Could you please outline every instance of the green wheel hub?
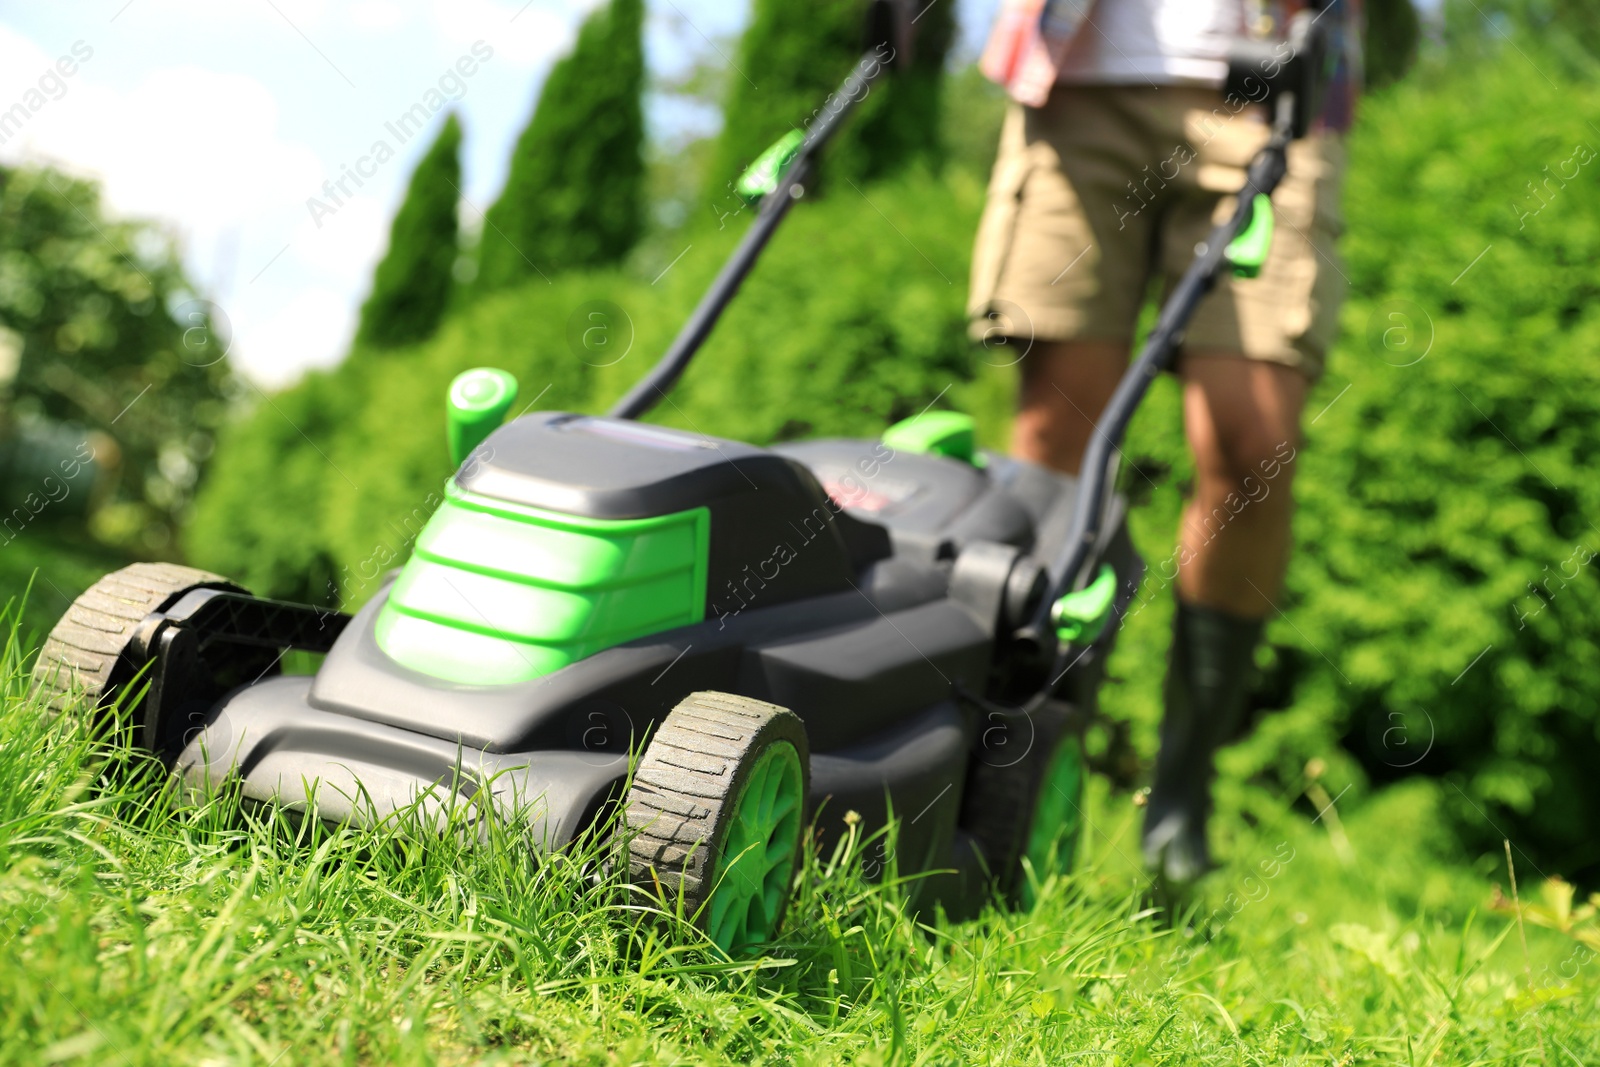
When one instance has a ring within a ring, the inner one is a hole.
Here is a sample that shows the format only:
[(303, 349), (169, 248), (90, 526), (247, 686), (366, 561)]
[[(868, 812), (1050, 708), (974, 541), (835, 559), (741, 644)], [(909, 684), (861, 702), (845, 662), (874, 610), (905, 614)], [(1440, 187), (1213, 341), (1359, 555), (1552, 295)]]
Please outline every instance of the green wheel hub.
[(804, 795), (800, 757), (793, 744), (777, 741), (759, 755), (728, 815), (730, 824), (720, 853), (725, 860), (707, 905), (706, 932), (719, 947), (731, 954), (736, 948), (763, 943), (771, 939), (789, 892), (800, 837)]
[[(1073, 862), (1082, 821), (1081, 798), (1084, 779), (1082, 755), (1077, 738), (1069, 735), (1059, 741), (1044, 770), (1038, 789), (1024, 853), (1032, 867), (1034, 879), (1042, 880), (1050, 874), (1069, 870)], [(1025, 879), (1021, 889), (1024, 904), (1032, 906), (1032, 879)]]

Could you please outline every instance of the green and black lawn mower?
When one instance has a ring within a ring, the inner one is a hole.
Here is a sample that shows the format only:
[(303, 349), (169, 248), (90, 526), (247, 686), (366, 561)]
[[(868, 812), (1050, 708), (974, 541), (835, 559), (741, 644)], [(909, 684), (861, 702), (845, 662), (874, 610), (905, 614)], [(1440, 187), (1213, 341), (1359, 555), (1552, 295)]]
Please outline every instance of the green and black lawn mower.
[[(1152, 378), (1172, 360), (1188, 317), (1218, 271), (1258, 269), (1271, 231), (1269, 201), (1296, 129), (1296, 89), (1281, 77), (1271, 140), (1251, 165), (1235, 212), (1198, 254), (1103, 416), (1080, 479), (975, 447), (970, 418), (933, 409), (891, 427), (878, 440), (817, 440), (765, 448), (637, 422), (676, 381), (812, 173), (816, 154), (896, 53), (875, 45), (808, 130), (778, 142), (740, 183), (761, 206), (752, 226), (662, 362), (605, 416), (540, 411), (504, 422), (517, 390), (508, 373), (484, 368), (460, 374), (447, 395), (449, 441), (458, 470), (406, 562), (356, 615), (257, 598), (220, 576), (170, 564), (137, 564), (108, 575), (76, 601), (49, 636), (36, 665), (37, 684), (59, 708), (122, 703), (139, 743), (197, 789), (234, 784), (245, 798), (338, 821), (465, 805), (483, 819), (512, 819), (537, 853), (563, 849), (601, 825), (622, 825), (628, 876), (679, 901), (715, 944), (732, 953), (772, 940), (781, 925), (801, 850), (840, 838), (853, 811), (866, 831), (898, 819), (895, 861), (902, 876), (928, 872), (927, 893), (955, 913), (1028, 894), (1028, 877), (1071, 860), (1085, 770), (1078, 733), (1094, 707), (1108, 651), (1142, 573), (1114, 487), (1116, 444)], [(277, 666), (287, 649), (326, 653), (314, 676), (283, 676)]]

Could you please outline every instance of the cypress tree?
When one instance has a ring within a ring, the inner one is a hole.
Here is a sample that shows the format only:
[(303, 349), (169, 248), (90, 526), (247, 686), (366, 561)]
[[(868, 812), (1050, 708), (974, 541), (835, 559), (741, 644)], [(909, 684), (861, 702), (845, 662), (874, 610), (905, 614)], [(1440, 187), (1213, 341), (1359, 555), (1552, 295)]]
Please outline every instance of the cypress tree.
[(915, 0), (907, 6), (915, 16), (911, 62), (881, 79), (855, 116), (834, 154), (834, 166), (859, 181), (872, 181), (917, 163), (936, 166), (944, 160), (940, 134), (945, 61), (956, 30), (955, 5), (944, 0)]
[[(866, 0), (822, 0), (802, 5), (780, 0), (754, 0), (750, 24), (743, 37), (724, 112), (724, 126), (711, 167), (708, 196), (714, 202), (732, 197), (728, 186), (766, 147), (790, 128), (805, 128), (865, 51)], [(876, 179), (917, 161), (935, 164), (942, 158), (939, 131), (942, 67), (954, 33), (954, 3), (923, 3), (912, 27), (915, 40), (910, 65), (881, 76), (831, 146), (827, 171), (858, 182)]]
[(1421, 36), (1420, 20), (1411, 0), (1368, 0), (1363, 6), (1365, 19), (1364, 63), (1367, 89), (1380, 88), (1401, 78), (1416, 58)]
[(461, 176), (459, 157), (461, 126), (452, 112), (439, 135), (414, 171), (404, 200), (391, 225), (389, 248), (375, 271), (371, 294), (362, 306), (356, 343), (374, 347), (391, 347), (424, 340), (434, 332), (449, 301), (458, 249), (457, 206)]
[(645, 78), (642, 38), (643, 0), (613, 0), (588, 18), (580, 30), (573, 51), (554, 66), (541, 91), (534, 114), (515, 146), (505, 188), (486, 214), (479, 254), (478, 286), (487, 291), (556, 270), (618, 262), (640, 238), (644, 223), (645, 169), (643, 154), (644, 126), (641, 99)]

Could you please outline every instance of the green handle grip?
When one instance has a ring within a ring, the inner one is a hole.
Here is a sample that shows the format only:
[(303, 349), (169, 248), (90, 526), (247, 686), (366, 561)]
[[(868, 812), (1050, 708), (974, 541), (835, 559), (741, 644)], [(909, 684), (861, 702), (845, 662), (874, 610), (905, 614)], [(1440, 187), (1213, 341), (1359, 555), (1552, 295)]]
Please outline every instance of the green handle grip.
[(1231, 265), (1236, 277), (1253, 278), (1258, 276), (1265, 262), (1272, 240), (1274, 228), (1274, 218), (1270, 197), (1257, 193), (1252, 202), (1252, 213), (1250, 221), (1246, 228), (1225, 247), (1224, 255)]
[(447, 436), (452, 463), (459, 467), (470, 452), (501, 424), (517, 396), (518, 386), (516, 378), (508, 372), (493, 368), (474, 368), (460, 374), (452, 381), (447, 394)]
[(1109, 621), (1117, 590), (1117, 579), (1114, 569), (1108, 564), (1102, 564), (1095, 579), (1085, 588), (1066, 594), (1057, 600), (1052, 610), (1051, 620), (1061, 641), (1068, 643), (1088, 643), (1096, 639)]
[(782, 178), (797, 156), (805, 140), (805, 132), (794, 128), (771, 145), (745, 170), (736, 183), (736, 191), (748, 203), (753, 204), (775, 190)]

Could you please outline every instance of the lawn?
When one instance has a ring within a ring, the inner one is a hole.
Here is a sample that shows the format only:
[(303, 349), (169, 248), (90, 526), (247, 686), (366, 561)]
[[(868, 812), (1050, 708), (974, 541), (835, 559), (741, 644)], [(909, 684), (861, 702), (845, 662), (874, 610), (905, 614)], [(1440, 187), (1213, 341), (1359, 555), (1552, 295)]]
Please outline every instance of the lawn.
[[(432, 832), (419, 844), (397, 822), (375, 830), (293, 823), (219, 797), (179, 807), (158, 768), (115, 743), (93, 741), (70, 715), (48, 720), (26, 695), (25, 648), (14, 635), (5, 648), (4, 711), (0, 718), (0, 1061), (7, 1064), (635, 1063), (1219, 1063), (1582, 1064), (1600, 1062), (1600, 982), (1590, 918), (1564, 933), (1490, 906), (1497, 883), (1510, 893), (1504, 858), (1468, 864), (1441, 830), (1434, 784), (1420, 780), (1387, 788), (1352, 809), (1290, 796), (1223, 836), (1224, 861), (1174, 923), (1149, 910), (1136, 865), (1137, 806), (1094, 783), (1080, 870), (1044, 879), (1030, 914), (995, 911), (963, 924), (906, 912), (904, 886), (863, 883), (860, 857), (879, 843), (806, 863), (785, 935), (764, 960), (727, 961), (608, 874), (603, 847), (537, 865), (507, 827), (478, 836)], [(1541, 873), (1517, 867), (1523, 901), (1541, 893)]]

